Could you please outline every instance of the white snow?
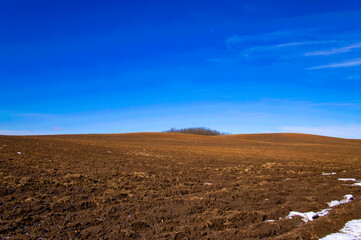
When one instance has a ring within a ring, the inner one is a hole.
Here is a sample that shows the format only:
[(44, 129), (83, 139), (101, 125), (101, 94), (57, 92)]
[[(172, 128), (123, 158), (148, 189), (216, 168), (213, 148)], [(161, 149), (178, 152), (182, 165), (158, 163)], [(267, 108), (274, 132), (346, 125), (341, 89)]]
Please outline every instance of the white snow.
[(357, 182), (351, 185), (352, 186), (361, 186), (361, 181), (357, 181), (356, 178), (338, 178), (338, 180), (343, 181), (352, 181)]
[(356, 181), (356, 179), (354, 178), (338, 178), (339, 181)]
[(304, 222), (312, 221), (315, 218), (317, 218), (317, 214), (313, 212), (308, 212), (304, 213), (293, 211), (292, 210), (286, 218), (291, 218), (295, 216), (300, 216)]
[(338, 232), (340, 233), (335, 233), (328, 235), (323, 238), (319, 239), (322, 240), (361, 240), (361, 220), (352, 220), (348, 222), (347, 222), (343, 228)]
[(326, 216), (329, 212), (331, 209), (332, 208), (326, 208), (328, 209), (324, 209), (318, 212), (317, 213), (318, 216), (321, 217)]
[(334, 200), (328, 203), (329, 207), (333, 207), (341, 204), (340, 201), (336, 200)]
[(351, 202), (349, 201), (354, 199), (354, 198), (352, 194), (348, 194), (344, 196), (344, 200), (345, 198), (347, 202), (345, 203), (349, 202)]
[(350, 202), (352, 199), (353, 201), (353, 195), (349, 194), (348, 194), (346, 195), (345, 195), (343, 199), (339, 201), (338, 200), (334, 200), (328, 203), (329, 207), (333, 207), (338, 205)]
[(306, 212), (304, 213), (293, 211), (292, 210), (286, 218), (291, 218), (295, 216), (300, 216), (303, 221), (306, 222), (311, 221), (319, 217), (326, 216), (331, 210), (332, 207), (342, 204), (347, 203), (354, 199), (352, 195), (350, 194), (348, 194), (344, 196), (342, 200), (339, 201), (335, 200), (332, 201), (328, 203), (328, 204), (330, 208), (324, 209), (318, 212)]
[(19, 155), (23, 153), (21, 152), (17, 152), (18, 155), (19, 153)]
[(204, 185), (211, 185), (213, 184), (209, 182), (205, 182)]
[(336, 173), (337, 172), (333, 172), (329, 173), (323, 173), (321, 174), (325, 176), (328, 175), (335, 175)]
[(293, 211), (291, 211), (289, 215), (285, 218), (291, 218), (295, 216), (300, 216), (303, 221), (306, 222), (311, 221), (320, 217), (326, 216), (331, 210), (331, 208), (327, 208), (315, 213), (316, 212), (308, 212), (304, 213)]

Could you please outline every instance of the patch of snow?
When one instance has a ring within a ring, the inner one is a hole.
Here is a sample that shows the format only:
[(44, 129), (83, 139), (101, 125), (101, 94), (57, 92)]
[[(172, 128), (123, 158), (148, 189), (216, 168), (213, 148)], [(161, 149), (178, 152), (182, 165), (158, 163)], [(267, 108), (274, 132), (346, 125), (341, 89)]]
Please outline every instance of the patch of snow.
[(356, 179), (354, 178), (338, 178), (339, 181), (356, 181)]
[(320, 217), (326, 216), (328, 214), (331, 209), (332, 208), (327, 208), (315, 213), (316, 212), (310, 212), (302, 213), (294, 211), (291, 211), (289, 215), (285, 218), (291, 218), (295, 216), (300, 216), (302, 220), (302, 221), (306, 222), (311, 221)]
[(205, 182), (204, 185), (211, 185), (213, 184), (209, 182)]
[(23, 153), (21, 152), (17, 152), (18, 155), (19, 153), (19, 155)]
[(313, 212), (308, 212), (304, 213), (293, 211), (292, 210), (286, 218), (291, 218), (296, 216), (300, 216), (303, 221), (306, 222), (311, 221), (315, 218), (313, 217), (317, 218), (317, 214)]
[(344, 196), (344, 199), (346, 199), (348, 203), (351, 199), (352, 201), (354, 198), (352, 194), (348, 194)]
[(264, 222), (275, 222), (275, 220), (267, 220)]
[(343, 181), (352, 181), (357, 182), (351, 185), (352, 186), (361, 186), (361, 181), (357, 181), (356, 178), (338, 178), (338, 180)]
[(333, 207), (338, 205), (350, 202), (352, 199), (353, 201), (353, 195), (349, 194), (347, 195), (345, 195), (343, 199), (340, 201), (334, 200), (328, 203), (329, 207)]
[(306, 222), (311, 221), (320, 217), (326, 216), (331, 210), (332, 207), (342, 204), (347, 203), (354, 199), (353, 195), (349, 194), (348, 194), (344, 196), (342, 200), (339, 201), (335, 200), (332, 201), (328, 203), (328, 204), (330, 208), (324, 209), (318, 212), (308, 212), (304, 213), (293, 211), (292, 210), (286, 218), (291, 218), (295, 216), (300, 216), (302, 220), (302, 221)]
[(361, 220), (352, 220), (348, 222), (347, 222), (343, 228), (338, 232), (340, 233), (335, 233), (325, 236), (324, 238), (320, 238), (320, 240), (361, 240)]
[(332, 208), (326, 208), (328, 209), (324, 209), (318, 212), (317, 213), (318, 216), (321, 217), (326, 216), (329, 212), (331, 209)]
[(325, 176), (330, 175), (335, 175), (336, 173), (337, 172), (333, 172), (329, 173), (323, 173), (321, 174)]

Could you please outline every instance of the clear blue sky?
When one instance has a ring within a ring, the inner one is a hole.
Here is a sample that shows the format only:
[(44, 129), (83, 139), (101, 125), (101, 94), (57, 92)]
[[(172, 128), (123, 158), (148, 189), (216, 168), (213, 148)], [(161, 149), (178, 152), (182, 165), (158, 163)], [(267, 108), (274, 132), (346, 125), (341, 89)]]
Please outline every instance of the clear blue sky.
[(0, 134), (116, 133), (121, 132), (160, 131), (175, 127), (179, 128), (202, 126), (233, 133), (288, 132), (302, 132), (350, 138), (361, 138), (361, 1), (357, 0), (311, 0), (195, 1), (154, 1), (146, 0), (124, 1), (68, 1), (13, 0), (0, 2)]

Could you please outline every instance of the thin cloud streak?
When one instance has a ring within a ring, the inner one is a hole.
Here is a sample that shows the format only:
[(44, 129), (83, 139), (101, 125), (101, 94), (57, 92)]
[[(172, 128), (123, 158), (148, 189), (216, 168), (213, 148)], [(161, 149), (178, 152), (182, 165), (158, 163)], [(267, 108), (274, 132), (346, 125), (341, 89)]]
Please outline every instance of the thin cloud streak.
[(339, 107), (346, 108), (357, 109), (361, 109), (361, 103), (350, 103), (344, 102), (346, 103), (328, 102), (324, 102), (320, 103), (314, 103), (310, 105), (318, 107), (318, 106), (323, 107)]
[(361, 48), (361, 42), (359, 43), (352, 44), (350, 45), (345, 47), (339, 48), (334, 48), (330, 50), (325, 50), (309, 52), (305, 53), (304, 56), (327, 56), (342, 53), (349, 52), (353, 49)]
[(239, 43), (243, 41), (243, 38), (237, 35), (233, 35), (235, 36), (232, 36), (226, 39), (225, 42), (225, 43), (228, 47), (234, 44), (235, 44)]
[(308, 41), (306, 42), (293, 42), (282, 44), (280, 44), (275, 46), (273, 46), (277, 48), (282, 47), (294, 46), (305, 45), (315, 44), (326, 43), (323, 41)]
[(339, 68), (350, 67), (357, 66), (361, 65), (361, 59), (354, 59), (354, 60), (342, 62), (340, 63), (335, 63), (323, 65), (312, 67), (308, 69), (310, 70), (324, 69), (331, 68)]
[(292, 31), (280, 31), (265, 33), (261, 34), (249, 35), (244, 35), (242, 36), (238, 35), (234, 35), (230, 37), (225, 40), (225, 45), (228, 47), (248, 41), (262, 41), (277, 40), (284, 37), (287, 37), (294, 32), (296, 32), (291, 30)]
[(29, 131), (23, 130), (25, 131), (17, 130), (0, 130), (0, 135), (33, 135), (35, 134), (31, 131)]

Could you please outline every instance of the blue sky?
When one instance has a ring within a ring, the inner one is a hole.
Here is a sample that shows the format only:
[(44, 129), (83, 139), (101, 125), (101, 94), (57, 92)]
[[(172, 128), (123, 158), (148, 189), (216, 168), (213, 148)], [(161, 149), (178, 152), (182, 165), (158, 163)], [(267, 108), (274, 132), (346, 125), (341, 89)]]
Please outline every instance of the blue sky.
[(130, 1), (25, 1), (15, 0), (0, 3), (0, 134), (36, 134), (103, 133), (161, 131), (174, 127), (180, 128), (202, 126), (233, 133), (300, 132), (350, 138), (361, 138), (361, 2), (357, 0), (301, 1), (284, 0), (228, 1), (153, 1), (146, 0)]

